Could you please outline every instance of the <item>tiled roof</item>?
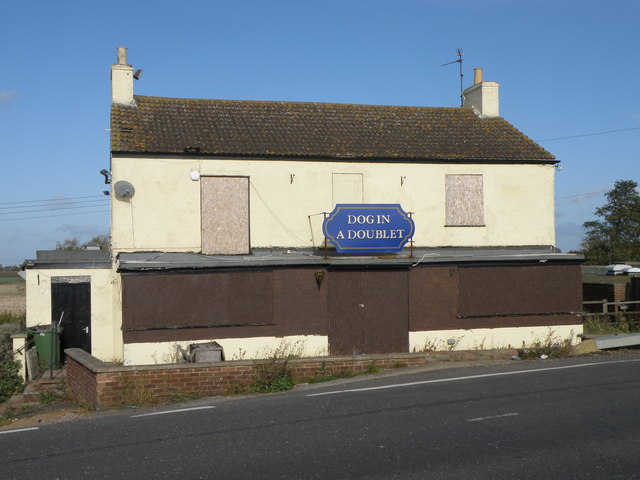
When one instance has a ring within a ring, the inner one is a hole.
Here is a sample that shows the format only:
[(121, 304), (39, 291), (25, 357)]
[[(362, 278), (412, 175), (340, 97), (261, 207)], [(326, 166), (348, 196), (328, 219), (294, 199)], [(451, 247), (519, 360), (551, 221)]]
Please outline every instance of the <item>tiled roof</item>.
[(111, 115), (111, 148), (113, 153), (152, 154), (191, 154), (219, 156), (234, 156), (403, 161), (458, 161), (555, 162), (555, 157), (527, 137), (502, 118), (480, 118), (467, 108), (407, 107), (317, 103), (211, 100), (135, 96), (135, 106), (113, 105)]

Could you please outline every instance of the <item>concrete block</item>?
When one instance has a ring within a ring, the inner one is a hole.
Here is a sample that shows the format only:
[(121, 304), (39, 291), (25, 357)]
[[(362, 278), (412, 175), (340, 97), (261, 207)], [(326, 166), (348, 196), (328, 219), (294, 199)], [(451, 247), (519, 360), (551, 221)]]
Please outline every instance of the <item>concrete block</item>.
[(634, 334), (625, 334), (606, 337), (602, 337), (595, 340), (596, 345), (598, 349), (608, 349), (626, 347), (640, 345), (640, 334)]

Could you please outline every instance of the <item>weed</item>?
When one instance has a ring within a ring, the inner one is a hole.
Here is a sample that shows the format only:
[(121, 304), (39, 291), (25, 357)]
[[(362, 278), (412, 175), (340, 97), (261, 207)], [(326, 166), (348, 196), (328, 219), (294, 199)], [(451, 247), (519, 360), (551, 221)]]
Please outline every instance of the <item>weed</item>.
[(283, 339), (278, 346), (273, 349), (265, 349), (260, 356), (267, 359), (254, 362), (254, 381), (250, 386), (250, 390), (259, 393), (283, 391), (293, 388), (294, 382), (292, 374), (288, 364), (288, 359), (301, 357), (305, 349), (304, 341), (297, 341), (292, 344)]
[(406, 363), (398, 361), (396, 361), (392, 367), (393, 368), (405, 368), (407, 366)]
[(586, 315), (583, 326), (585, 334), (604, 334), (627, 333), (638, 331), (639, 327), (638, 322), (630, 319), (623, 315), (620, 315), (614, 323), (604, 315), (600, 315), (594, 314), (592, 315)]
[(340, 379), (345, 378), (349, 378), (353, 377), (357, 375), (354, 371), (347, 369), (335, 371), (333, 368), (327, 369), (323, 361), (323, 368), (322, 368), (315, 372), (315, 376), (308, 379), (308, 383), (318, 383)]
[(471, 350), (478, 351), (482, 351), (486, 350), (485, 344), (486, 338), (483, 338), (481, 342), (475, 341), (471, 349)]
[(140, 380), (135, 380), (125, 375), (122, 380), (123, 392), (119, 404), (120, 407), (139, 406), (145, 406), (157, 403), (157, 397), (153, 389), (148, 386), (147, 382)]
[(241, 348), (239, 348), (237, 353), (234, 353), (232, 356), (232, 360), (244, 360), (246, 356), (247, 352), (245, 349)]
[(279, 345), (274, 348), (267, 347), (260, 352), (258, 352), (257, 358), (276, 359), (284, 359), (299, 358), (303, 356), (305, 349), (305, 343), (303, 340), (299, 340), (292, 343), (285, 339), (282, 339)]
[(39, 395), (39, 401), (41, 405), (44, 405), (49, 404), (61, 398), (61, 395), (55, 392), (41, 392)]
[(200, 398), (200, 395), (196, 394), (192, 394), (179, 392), (176, 392), (169, 395), (169, 401), (172, 403), (182, 403)]
[(94, 406), (92, 405), (88, 402), (84, 400), (80, 399), (75, 399), (73, 403), (74, 403), (79, 413), (85, 413), (90, 412), (95, 410)]
[(244, 395), (249, 393), (252, 391), (251, 386), (244, 385), (240, 384), (233, 384), (228, 387), (227, 388), (225, 392), (226, 395)]
[(377, 373), (381, 371), (382, 370), (378, 368), (375, 360), (372, 360), (365, 371), (368, 374), (373, 374)]
[(288, 390), (294, 387), (294, 382), (292, 374), (287, 361), (292, 358), (298, 358), (302, 356), (305, 346), (303, 341), (297, 341), (292, 344), (283, 339), (278, 346), (271, 350), (265, 349), (260, 356), (267, 359), (254, 362), (254, 380), (250, 387), (251, 391), (262, 393)]
[(250, 387), (252, 391), (260, 393), (283, 391), (293, 388), (294, 384), (291, 372), (286, 359), (273, 358), (268, 361), (254, 364), (254, 380)]
[(571, 356), (572, 352), (572, 341), (573, 333), (569, 338), (563, 339), (554, 335), (554, 331), (550, 331), (548, 335), (542, 340), (536, 340), (528, 347), (518, 350), (520, 358), (525, 359), (537, 359), (544, 355), (548, 358), (558, 358)]
[(434, 352), (443, 350), (448, 347), (443, 340), (436, 340), (428, 338), (425, 341), (424, 345), (417, 347), (414, 346), (413, 351), (415, 353), (419, 353)]

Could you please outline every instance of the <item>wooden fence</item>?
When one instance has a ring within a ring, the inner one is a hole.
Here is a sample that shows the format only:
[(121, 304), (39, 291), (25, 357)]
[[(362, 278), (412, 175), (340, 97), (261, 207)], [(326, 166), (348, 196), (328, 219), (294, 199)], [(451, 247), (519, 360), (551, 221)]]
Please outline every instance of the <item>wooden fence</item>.
[(583, 316), (585, 321), (594, 318), (607, 319), (613, 325), (625, 323), (632, 327), (640, 327), (640, 301), (624, 301), (618, 302), (605, 299), (599, 301), (587, 301), (583, 302)]

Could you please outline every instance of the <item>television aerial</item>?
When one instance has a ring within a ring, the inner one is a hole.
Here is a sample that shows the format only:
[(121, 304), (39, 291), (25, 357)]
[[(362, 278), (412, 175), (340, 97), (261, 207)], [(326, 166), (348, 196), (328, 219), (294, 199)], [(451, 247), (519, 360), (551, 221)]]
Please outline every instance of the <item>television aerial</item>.
[(446, 66), (451, 64), (458, 63), (459, 65), (460, 88), (460, 105), (462, 108), (463, 104), (463, 73), (462, 66), (463, 58), (462, 60), (463, 52), (459, 49), (456, 50), (456, 54), (458, 57), (458, 59), (454, 61), (443, 64), (440, 66)]

